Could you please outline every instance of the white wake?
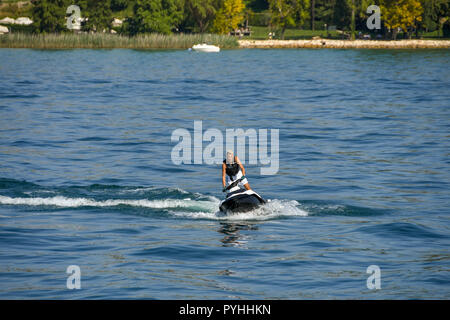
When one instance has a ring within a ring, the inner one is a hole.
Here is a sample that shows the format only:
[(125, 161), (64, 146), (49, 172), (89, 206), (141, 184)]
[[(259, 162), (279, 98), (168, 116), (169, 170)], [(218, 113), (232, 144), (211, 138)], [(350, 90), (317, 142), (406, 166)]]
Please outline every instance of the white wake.
[(87, 198), (73, 198), (61, 196), (47, 197), (10, 197), (0, 195), (0, 204), (5, 205), (47, 206), (63, 208), (94, 207), (113, 207), (123, 205), (134, 207), (138, 207), (158, 209), (163, 209), (171, 215), (178, 217), (194, 219), (233, 220), (265, 220), (293, 216), (307, 216), (308, 212), (299, 208), (299, 203), (294, 200), (270, 200), (264, 205), (254, 210), (245, 213), (225, 214), (218, 210), (220, 200), (212, 196), (208, 196), (206, 200), (194, 200), (190, 198), (180, 199), (159, 199), (155, 200), (141, 199), (116, 199), (98, 200)]

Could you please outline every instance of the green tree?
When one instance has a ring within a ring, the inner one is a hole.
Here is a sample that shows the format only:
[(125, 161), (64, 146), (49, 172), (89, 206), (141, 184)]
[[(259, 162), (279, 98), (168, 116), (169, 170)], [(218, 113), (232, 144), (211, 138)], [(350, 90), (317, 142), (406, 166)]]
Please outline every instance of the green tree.
[(111, 0), (111, 10), (115, 12), (124, 10), (125, 9), (128, 7), (129, 1), (127, 0)]
[(366, 23), (368, 16), (367, 12), (367, 8), (371, 5), (376, 4), (376, 1), (370, 0), (357, 0), (355, 4), (356, 6), (356, 18), (362, 20), (360, 21), (365, 23), (364, 24)]
[(450, 14), (450, 0), (420, 0), (421, 4), (424, 10), (422, 17), (422, 27), (427, 31), (433, 31), (438, 30), (441, 34), (443, 25), (449, 18)]
[[(269, 0), (269, 7), (272, 15), (271, 18), (271, 24), (281, 29), (281, 34), (280, 38), (284, 39), (285, 32), (288, 27), (292, 27), (298, 25), (302, 25), (304, 21), (303, 20), (308, 16), (309, 4), (309, 0)], [(297, 21), (296, 16), (298, 19)]]
[(244, 17), (243, 13), (245, 6), (242, 0), (224, 0), (222, 5), (216, 14), (215, 19), (213, 23), (213, 32), (225, 34), (238, 28), (238, 25), (243, 21)]
[(356, 19), (355, 15), (356, 13), (356, 9), (355, 0), (351, 0), (351, 23), (350, 27), (351, 31), (351, 39), (354, 40), (355, 40), (356, 23)]
[(266, 0), (246, 0), (244, 1), (246, 8), (252, 9), (252, 12), (260, 12), (268, 9), (268, 1)]
[(67, 8), (70, 4), (70, 0), (35, 0), (31, 2), (33, 3), (32, 15), (33, 25), (34, 32), (40, 33), (61, 32), (67, 30), (66, 21), (66, 12)]
[(206, 32), (213, 22), (217, 11), (220, 6), (219, 1), (215, 0), (184, 0), (185, 2), (184, 6), (187, 20), (191, 20), (191, 25), (193, 25), (195, 31), (202, 33)]
[(172, 33), (172, 30), (176, 28), (183, 18), (183, 9), (181, 0), (137, 0), (133, 9), (133, 16), (127, 19), (126, 24), (126, 28), (131, 35), (148, 32), (155, 32), (163, 34), (168, 34)]
[(348, 0), (336, 0), (335, 6), (334, 7), (333, 18), (333, 22), (336, 26), (339, 29), (343, 30), (348, 28), (351, 29), (349, 27), (351, 23), (351, 2)]
[(411, 33), (410, 31), (412, 27), (417, 25), (417, 22), (422, 20), (423, 9), (420, 2), (417, 0), (379, 0), (382, 18), (385, 24), (388, 28), (392, 30), (392, 35), (393, 39), (396, 39), (399, 28), (408, 33), (409, 37), (411, 37)]
[(75, 3), (80, 6), (81, 12), (81, 16), (88, 19), (82, 23), (82, 29), (86, 31), (95, 31), (100, 32), (109, 30), (113, 19), (111, 7), (111, 0), (79, 0)]

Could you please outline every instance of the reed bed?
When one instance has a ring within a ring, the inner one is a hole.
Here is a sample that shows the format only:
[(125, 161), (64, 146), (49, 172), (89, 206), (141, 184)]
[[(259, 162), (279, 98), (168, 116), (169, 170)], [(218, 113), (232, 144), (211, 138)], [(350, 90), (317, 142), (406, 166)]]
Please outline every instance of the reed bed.
[(41, 34), (11, 33), (10, 34), (0, 35), (0, 48), (21, 48), (44, 49), (62, 49), (85, 48), (94, 49), (107, 48), (152, 49), (184, 49), (191, 48), (194, 44), (203, 43), (217, 45), (222, 48), (238, 48), (239, 44), (236, 38), (230, 36), (210, 34), (175, 34), (171, 35), (153, 34), (146, 34), (129, 37), (124, 35), (100, 33), (89, 34), (85, 33), (79, 34), (64, 33), (58, 34)]

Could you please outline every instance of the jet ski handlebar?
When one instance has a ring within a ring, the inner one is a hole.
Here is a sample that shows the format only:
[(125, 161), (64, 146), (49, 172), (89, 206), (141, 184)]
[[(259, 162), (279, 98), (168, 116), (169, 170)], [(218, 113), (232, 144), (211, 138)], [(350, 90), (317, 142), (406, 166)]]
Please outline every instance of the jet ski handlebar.
[(225, 192), (230, 189), (233, 188), (239, 183), (246, 178), (245, 177), (245, 176), (240, 177), (242, 178), (237, 179), (234, 181), (228, 186), (222, 189), (224, 190), (221, 191)]

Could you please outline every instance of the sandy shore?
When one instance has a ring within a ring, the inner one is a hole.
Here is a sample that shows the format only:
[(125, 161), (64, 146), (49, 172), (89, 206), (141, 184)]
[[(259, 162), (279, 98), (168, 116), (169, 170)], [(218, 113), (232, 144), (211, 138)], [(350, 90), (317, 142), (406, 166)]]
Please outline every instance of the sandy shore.
[(241, 48), (340, 48), (344, 49), (367, 48), (385, 48), (389, 49), (414, 48), (450, 48), (450, 40), (399, 40), (395, 41), (373, 40), (338, 40), (319, 39), (315, 40), (239, 40), (239, 44)]

